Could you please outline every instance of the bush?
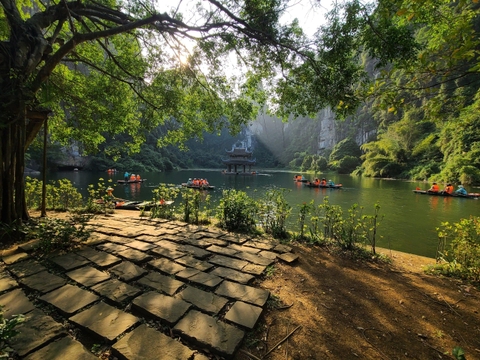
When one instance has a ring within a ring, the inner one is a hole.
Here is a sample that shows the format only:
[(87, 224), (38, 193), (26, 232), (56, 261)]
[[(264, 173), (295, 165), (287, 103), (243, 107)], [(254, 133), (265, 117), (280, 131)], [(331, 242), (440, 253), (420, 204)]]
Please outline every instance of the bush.
[(337, 162), (337, 169), (338, 173), (343, 174), (348, 174), (354, 171), (360, 164), (360, 159), (352, 156), (346, 156)]
[(459, 276), (458, 277), (475, 281), (480, 281), (480, 217), (471, 216), (470, 219), (463, 219), (457, 223), (451, 224), (447, 222), (441, 224), (441, 228), (437, 228), (439, 243), (437, 251), (437, 260), (441, 260), (446, 261), (446, 265), (440, 267), (441, 271), (449, 275)]
[(244, 191), (230, 190), (224, 190), (222, 194), (217, 211), (216, 216), (219, 221), (219, 226), (229, 231), (234, 231), (250, 233), (255, 231), (255, 225), (256, 227), (255, 219), (258, 209), (256, 202), (248, 196)]
[(352, 138), (348, 138), (341, 141), (335, 145), (330, 156), (329, 161), (332, 162), (340, 160), (347, 156), (352, 156), (359, 159), (362, 154), (361, 150), (358, 144)]
[(286, 238), (288, 235), (286, 228), (286, 221), (291, 212), (292, 208), (286, 201), (285, 196), (286, 189), (271, 189), (266, 191), (265, 198), (260, 202), (259, 213), (261, 223), (266, 233), (272, 234), (276, 238)]
[[(82, 206), (83, 202), (82, 196), (69, 180), (65, 179), (61, 179), (46, 185), (46, 210), (52, 210), (65, 211)], [(25, 195), (27, 208), (34, 209), (40, 209), (42, 200), (42, 188), (43, 182), (35, 178), (31, 178), (27, 176), (25, 181)]]

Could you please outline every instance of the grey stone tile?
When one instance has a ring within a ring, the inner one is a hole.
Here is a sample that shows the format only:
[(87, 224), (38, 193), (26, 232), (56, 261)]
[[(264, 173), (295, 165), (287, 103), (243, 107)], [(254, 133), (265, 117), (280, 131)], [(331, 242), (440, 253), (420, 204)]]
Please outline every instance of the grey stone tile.
[(266, 268), (266, 266), (253, 264), (247, 264), (242, 270), (243, 272), (259, 276), (263, 274)]
[(70, 315), (81, 309), (86, 306), (91, 304), (99, 299), (99, 297), (88, 291), (72, 285), (68, 284), (60, 288), (42, 296), (39, 299), (48, 303), (52, 305), (60, 310), (65, 314)]
[(90, 266), (85, 266), (83, 267), (66, 273), (67, 276), (73, 280), (85, 286), (89, 287), (109, 279), (111, 277), (107, 273), (100, 271)]
[(259, 306), (263, 306), (266, 302), (270, 294), (268, 291), (261, 289), (228, 281), (223, 281), (220, 285), (215, 292), (218, 295), (238, 300)]
[(115, 256), (105, 252), (101, 251), (97, 251), (91, 248), (86, 248), (76, 253), (79, 255), (84, 257), (89, 260), (97, 266), (101, 268), (104, 268), (112, 266), (121, 262), (122, 260)]
[(239, 251), (235, 249), (226, 247), (223, 247), (215, 245), (212, 245), (205, 250), (207, 250), (213, 253), (229, 256), (232, 256), (238, 253)]
[(232, 357), (242, 340), (245, 334), (243, 331), (233, 326), (217, 320), (211, 316), (207, 315), (191, 309), (185, 317), (180, 320), (173, 330), (176, 333), (180, 334), (180, 336), (200, 345), (208, 348), (212, 351), (227, 358)]
[(225, 316), (225, 320), (232, 322), (250, 329), (254, 328), (263, 310), (261, 307), (256, 306), (239, 301), (237, 301), (228, 311)]
[(250, 240), (243, 245), (256, 248), (263, 250), (272, 250), (275, 246), (275, 244), (271, 242), (267, 241), (259, 240)]
[(14, 329), (19, 331), (19, 333), (9, 340), (10, 346), (17, 352), (19, 356), (23, 357), (33, 351), (41, 347), (45, 344), (65, 334), (63, 327), (60, 323), (55, 322), (50, 316), (45, 315), (42, 311), (36, 309), (28, 313), (24, 322), (23, 322)]
[(135, 263), (141, 263), (149, 261), (153, 257), (143, 252), (130, 248), (126, 249), (126, 250), (118, 252), (117, 255), (127, 259)]
[(2, 257), (2, 260), (8, 265), (13, 264), (26, 259), (30, 258), (30, 256), (28, 253), (22, 252), (18, 252), (13, 254), (12, 254)]
[(193, 268), (185, 268), (185, 269), (175, 274), (176, 277), (182, 279), (187, 279), (199, 273), (201, 271)]
[(139, 320), (137, 317), (115, 308), (107, 304), (101, 302), (77, 314), (70, 318), (69, 320), (97, 335), (110, 341), (112, 341), (117, 337), (135, 325)]
[(217, 267), (219, 268), (216, 268), (212, 271), (209, 273), (211, 274), (237, 282), (244, 284), (247, 284), (254, 279), (254, 276), (250, 274), (227, 268), (221, 267)]
[(295, 254), (289, 253), (284, 253), (280, 255), (279, 254), (278, 258), (283, 261), (287, 263), (292, 263), (298, 260), (299, 256)]
[(109, 269), (109, 271), (117, 276), (122, 280), (129, 282), (135, 280), (148, 273), (148, 271), (132, 263), (127, 261), (123, 261), (123, 262)]
[(194, 268), (201, 271), (207, 271), (213, 267), (215, 266), (205, 261), (199, 260), (190, 255), (176, 259), (175, 261), (186, 266)]
[(83, 257), (79, 255), (72, 253), (68, 253), (68, 254), (57, 256), (48, 259), (53, 262), (57, 265), (68, 271), (85, 265), (89, 263), (89, 261)]
[(132, 303), (132, 310), (137, 311), (142, 314), (159, 319), (171, 325), (175, 324), (188, 310), (191, 305), (183, 300), (175, 298), (154, 292), (148, 292), (135, 298)]
[(140, 294), (141, 290), (137, 288), (116, 279), (111, 279), (94, 286), (91, 289), (102, 296), (103, 296), (116, 303), (119, 304), (128, 300)]
[(264, 257), (246, 252), (240, 252), (235, 255), (236, 259), (237, 258), (248, 261), (255, 264), (259, 265), (268, 266), (274, 263), (275, 261), (269, 258)]
[(26, 357), (25, 360), (98, 360), (98, 358), (91, 353), (79, 342), (67, 336), (51, 343), (37, 351)]
[(13, 273), (16, 277), (20, 278), (32, 275), (38, 273), (42, 271), (46, 271), (47, 269), (42, 265), (38, 262), (34, 260), (28, 260), (20, 262), (19, 262), (9, 266), (8, 269), (11, 273)]
[(231, 243), (235, 243), (240, 245), (245, 243), (248, 239), (240, 235), (232, 233), (228, 233), (230, 234), (225, 234), (220, 237), (219, 238), (227, 241)]
[(6, 290), (12, 289), (18, 286), (18, 284), (16, 280), (15, 280), (11, 277), (6, 272), (2, 272), (1, 274), (0, 272), (0, 292), (2, 292)]
[(135, 240), (136, 241), (131, 241), (125, 244), (127, 246), (140, 251), (148, 251), (158, 246), (147, 242), (146, 242)]
[(118, 341), (112, 347), (114, 353), (119, 357), (131, 360), (145, 360), (149, 359), (174, 360), (183, 360), (190, 359), (195, 352), (181, 343), (143, 324), (138, 327)]
[(8, 319), (14, 315), (25, 314), (35, 309), (34, 305), (26, 296), (21, 289), (15, 289), (0, 296), (0, 305), (4, 306), (3, 309), (3, 318)]
[(168, 274), (173, 275), (181, 271), (186, 269), (185, 266), (176, 263), (171, 260), (164, 258), (158, 258), (160, 259), (155, 259), (150, 261), (148, 264), (153, 267), (163, 272)]
[(66, 280), (60, 277), (45, 271), (32, 275), (19, 280), (22, 284), (34, 290), (44, 293), (51, 291), (58, 288), (62, 286), (66, 283)]
[(192, 304), (196, 307), (208, 313), (214, 314), (218, 314), (222, 309), (228, 302), (228, 300), (222, 297), (216, 295), (210, 292), (201, 290), (191, 286), (187, 286), (185, 289), (178, 293), (175, 297), (183, 300), (188, 302)]
[(144, 285), (148, 286), (157, 290), (159, 290), (169, 295), (173, 295), (179, 288), (186, 284), (182, 283), (184, 282), (179, 281), (167, 276), (165, 276), (155, 272), (152, 272), (139, 280), (138, 283)]
[(199, 272), (199, 273), (192, 276), (192, 277), (188, 278), (188, 281), (196, 283), (209, 288), (213, 288), (217, 286), (222, 280), (223, 279), (219, 277), (210, 273)]
[(248, 264), (248, 262), (243, 260), (238, 259), (234, 259), (229, 257), (218, 255), (216, 255), (211, 258), (207, 261), (213, 264), (217, 265), (234, 269), (240, 271)]

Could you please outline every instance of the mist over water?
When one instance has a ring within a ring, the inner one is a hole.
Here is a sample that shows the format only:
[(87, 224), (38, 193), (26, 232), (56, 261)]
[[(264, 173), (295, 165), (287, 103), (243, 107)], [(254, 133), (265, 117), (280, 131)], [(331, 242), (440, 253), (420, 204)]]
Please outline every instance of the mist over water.
[[(120, 185), (115, 182), (123, 177), (123, 173), (112, 174), (77, 171), (52, 173), (48, 174), (48, 180), (69, 179), (77, 187), (84, 197), (88, 196), (87, 189), (89, 184), (97, 184), (100, 178), (112, 180), (115, 185), (114, 196), (134, 200), (152, 200), (152, 191), (161, 183), (180, 185), (190, 177), (207, 178), (210, 184), (216, 186), (215, 190), (209, 192), (212, 198), (212, 206), (215, 207), (221, 197), (223, 189), (235, 189), (244, 191), (253, 198), (261, 198), (268, 188), (274, 186), (287, 189), (286, 198), (293, 209), (288, 223), (293, 230), (298, 231), (298, 206), (313, 199), (316, 205), (321, 204), (327, 195), (331, 204), (340, 205), (344, 211), (344, 216), (353, 203), (363, 207), (363, 214), (373, 215), (375, 202), (380, 205), (380, 221), (378, 246), (434, 258), (438, 240), (436, 229), (443, 221), (456, 222), (461, 219), (480, 214), (480, 200), (422, 195), (412, 193), (417, 186), (425, 190), (431, 185), (426, 183), (374, 179), (335, 174), (327, 178), (344, 185), (341, 190), (330, 189), (310, 188), (293, 181), (294, 173), (278, 171), (261, 171), (267, 175), (246, 176), (223, 175), (220, 170), (185, 170), (179, 171), (139, 174), (147, 181), (138, 184)], [(466, 188), (470, 192), (479, 192), (478, 189)], [(310, 174), (303, 174), (311, 180), (314, 176)]]

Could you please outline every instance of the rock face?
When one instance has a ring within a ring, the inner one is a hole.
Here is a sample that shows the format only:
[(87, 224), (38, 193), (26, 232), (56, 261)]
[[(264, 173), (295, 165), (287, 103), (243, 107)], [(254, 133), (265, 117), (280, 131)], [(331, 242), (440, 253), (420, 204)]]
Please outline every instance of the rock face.
[(94, 218), (89, 224), (93, 230), (90, 241), (75, 252), (48, 257), (36, 257), (32, 247), (20, 245), (16, 250), (3, 257), (0, 269), (0, 300), (7, 304), (4, 315), (8, 318), (23, 312), (27, 320), (18, 327), (21, 332), (9, 345), (24, 359), (88, 359), (97, 358), (92, 352), (92, 343), (105, 343), (118, 358), (133, 360), (140, 359), (207, 359), (207, 353), (227, 359), (232, 358), (245, 337), (246, 332), (255, 328), (271, 293), (255, 285), (258, 278), (278, 257), (288, 255), (291, 249), (276, 243), (249, 239), (241, 236), (224, 233), (219, 230), (192, 226), (180, 222), (122, 217), (114, 215), (108, 218)]

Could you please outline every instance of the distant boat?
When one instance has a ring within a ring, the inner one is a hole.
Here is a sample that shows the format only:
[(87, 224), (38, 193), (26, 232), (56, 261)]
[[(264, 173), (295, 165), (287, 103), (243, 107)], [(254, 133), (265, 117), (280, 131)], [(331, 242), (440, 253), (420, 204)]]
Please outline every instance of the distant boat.
[(122, 184), (139, 183), (146, 181), (148, 179), (142, 179), (138, 180), (127, 180), (129, 181), (123, 180), (117, 180), (117, 183)]
[(442, 191), (438, 192), (435, 192), (423, 190), (413, 190), (414, 193), (428, 195), (434, 196), (453, 197), (466, 198), (477, 199), (480, 197), (480, 193), (469, 193), (466, 195), (455, 193), (450, 194)]
[(170, 205), (174, 202), (172, 201), (159, 201), (155, 204), (153, 201), (121, 201), (115, 203), (115, 209), (132, 210), (144, 210), (148, 211), (152, 209), (154, 206), (165, 206)]
[(316, 184), (309, 181), (303, 184), (308, 187), (321, 188), (327, 188), (338, 189), (342, 188), (343, 185), (342, 184), (326, 185)]
[(209, 185), (196, 185), (184, 183), (182, 183), (181, 186), (183, 187), (195, 189), (202, 190), (214, 190), (215, 188), (215, 186)]

